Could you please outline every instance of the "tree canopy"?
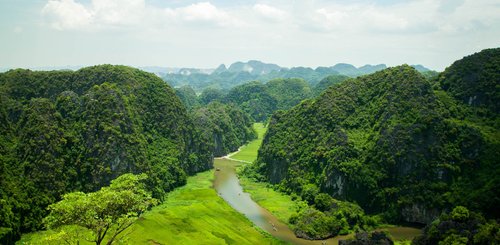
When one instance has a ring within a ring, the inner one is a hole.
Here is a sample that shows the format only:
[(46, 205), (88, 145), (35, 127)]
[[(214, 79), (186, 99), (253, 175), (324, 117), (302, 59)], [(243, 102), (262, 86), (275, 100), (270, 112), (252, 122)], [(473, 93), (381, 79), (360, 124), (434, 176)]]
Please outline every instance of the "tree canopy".
[(107, 237), (107, 244), (111, 244), (118, 239), (120, 234), (127, 230), (140, 215), (156, 202), (147, 191), (144, 180), (148, 178), (146, 174), (137, 175), (129, 174), (125, 174), (112, 181), (109, 187), (103, 187), (98, 191), (89, 193), (75, 192), (64, 194), (61, 201), (50, 205), (48, 208), (51, 213), (43, 220), (48, 228), (55, 228), (66, 225), (77, 225), (89, 229), (93, 235), (93, 241), (97, 245), (101, 244)]

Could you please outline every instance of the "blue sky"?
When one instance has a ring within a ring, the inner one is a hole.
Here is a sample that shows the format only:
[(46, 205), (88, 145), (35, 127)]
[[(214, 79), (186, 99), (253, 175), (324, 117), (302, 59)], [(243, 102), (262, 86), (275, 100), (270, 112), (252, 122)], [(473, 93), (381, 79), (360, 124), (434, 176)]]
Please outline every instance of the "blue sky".
[(496, 0), (417, 0), (411, 1), (377, 0), (303, 0), (247, 1), (237, 0), (199, 1), (187, 0), (0, 0), (0, 67), (83, 66), (107, 63), (137, 66), (155, 66), (212, 68), (221, 64), (256, 59), (289, 67), (296, 66), (330, 66), (342, 62), (357, 65), (385, 63), (392, 66), (402, 64), (421, 64), (440, 71), (456, 60), (485, 48), (499, 47), (500, 42), (500, 2)]

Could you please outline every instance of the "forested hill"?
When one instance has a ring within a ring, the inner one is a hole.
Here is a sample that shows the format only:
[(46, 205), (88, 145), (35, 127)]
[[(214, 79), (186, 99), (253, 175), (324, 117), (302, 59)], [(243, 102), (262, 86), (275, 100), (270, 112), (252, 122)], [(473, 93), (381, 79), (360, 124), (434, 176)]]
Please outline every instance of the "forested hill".
[(500, 68), (499, 64), (500, 48), (483, 51), (456, 62), (435, 80), (429, 81), (412, 67), (405, 65), (391, 68), (334, 85), (316, 99), (303, 102), (286, 112), (280, 111), (272, 116), (268, 130), (259, 152), (256, 169), (269, 181), (280, 185), (282, 189), (302, 195), (304, 191), (326, 192), (336, 198), (356, 202), (370, 213), (383, 213), (388, 220), (422, 223), (429, 223), (444, 209), (459, 205), (484, 212), (487, 216), (500, 217), (498, 207), (500, 203), (500, 151), (500, 139), (498, 106)]
[(187, 175), (211, 168), (213, 155), (199, 128), (197, 128), (173, 90), (164, 81), (152, 74), (124, 66), (101, 65), (82, 69), (75, 72), (69, 71), (37, 72), (19, 69), (0, 74), (0, 229), (2, 234), (15, 234), (41, 228), (41, 219), (47, 214), (46, 207), (59, 199), (61, 194), (77, 190), (88, 192), (109, 184), (112, 179), (126, 172), (149, 174), (149, 187), (155, 197), (161, 199), (166, 192), (184, 183)]

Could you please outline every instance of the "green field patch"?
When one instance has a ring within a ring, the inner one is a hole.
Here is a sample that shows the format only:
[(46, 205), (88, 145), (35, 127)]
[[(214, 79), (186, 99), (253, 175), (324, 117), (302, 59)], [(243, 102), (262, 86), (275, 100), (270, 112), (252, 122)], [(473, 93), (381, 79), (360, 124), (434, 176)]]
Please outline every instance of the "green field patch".
[[(143, 214), (125, 233), (129, 232), (118, 244), (280, 244), (282, 243), (252, 224), (248, 219), (228, 205), (216, 192), (212, 187), (214, 171), (207, 171), (188, 178), (186, 185), (169, 193), (164, 203)], [(63, 233), (49, 230), (24, 235), (22, 239), (18, 244), (59, 244), (63, 241), (59, 238)], [(93, 244), (81, 240), (79, 244)]]
[(240, 148), (240, 151), (230, 157), (232, 159), (250, 162), (254, 162), (257, 158), (257, 156), (258, 150), (262, 142), (265, 133), (267, 129), (263, 123), (254, 123), (253, 126), (254, 130), (258, 133), (258, 138), (245, 145)]
[(147, 213), (132, 227), (133, 231), (129, 236), (129, 244), (145, 244), (152, 241), (161, 244), (278, 244), (279, 242), (265, 233), (254, 227), (252, 223), (245, 217), (230, 207), (224, 200), (220, 198), (212, 187), (213, 171), (208, 171), (189, 178), (186, 186), (177, 189), (168, 195), (166, 202)]

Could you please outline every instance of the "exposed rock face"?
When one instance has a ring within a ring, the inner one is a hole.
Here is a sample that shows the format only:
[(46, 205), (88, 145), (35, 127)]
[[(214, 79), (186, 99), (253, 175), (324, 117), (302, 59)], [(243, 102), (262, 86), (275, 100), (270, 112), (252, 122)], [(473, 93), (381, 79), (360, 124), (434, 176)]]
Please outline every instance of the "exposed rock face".
[(415, 203), (409, 206), (403, 207), (401, 213), (402, 216), (404, 221), (407, 222), (412, 223), (429, 224), (439, 216), (442, 210), (440, 210), (433, 208), (426, 208), (424, 205)]

